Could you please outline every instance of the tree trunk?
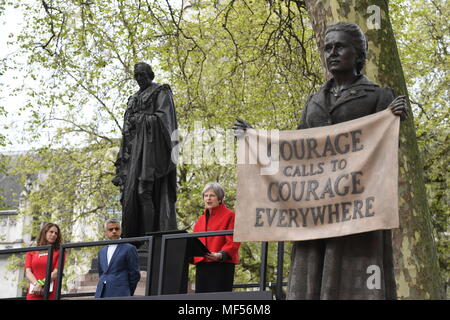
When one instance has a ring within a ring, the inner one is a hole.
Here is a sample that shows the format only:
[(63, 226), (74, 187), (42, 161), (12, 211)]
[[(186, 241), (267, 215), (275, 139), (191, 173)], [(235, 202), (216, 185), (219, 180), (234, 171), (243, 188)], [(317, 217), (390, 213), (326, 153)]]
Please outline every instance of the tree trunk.
[[(393, 242), (395, 273), (398, 299), (444, 299), (444, 292), (438, 262), (430, 214), (427, 202), (422, 165), (416, 139), (415, 130), (412, 115), (406, 121), (402, 121), (400, 134), (399, 171), (399, 202), (400, 228), (393, 231)], [(324, 33), (327, 26), (340, 21), (345, 21), (358, 24), (367, 36), (369, 45), (367, 61), (364, 74), (371, 80), (379, 85), (393, 88), (397, 95), (407, 95), (407, 89), (401, 64), (388, 13), (388, 1), (376, 0), (305, 0), (316, 36), (319, 50), (322, 54), (324, 42)], [(322, 55), (321, 56), (323, 65), (326, 66)]]

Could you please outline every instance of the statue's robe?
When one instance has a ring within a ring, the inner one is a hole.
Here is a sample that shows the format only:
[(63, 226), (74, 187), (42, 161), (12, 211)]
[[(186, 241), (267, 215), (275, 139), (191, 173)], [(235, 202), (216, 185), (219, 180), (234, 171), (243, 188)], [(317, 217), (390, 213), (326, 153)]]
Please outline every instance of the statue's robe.
[(174, 136), (174, 132), (177, 128), (177, 122), (172, 93), (169, 86), (156, 83), (152, 83), (146, 90), (139, 91), (130, 97), (124, 119), (122, 142), (116, 162), (116, 176), (113, 180), (114, 184), (121, 186), (122, 219), (123, 237), (138, 237), (150, 232), (173, 230), (177, 229), (175, 205), (176, 199), (176, 166), (171, 157), (173, 149), (177, 142)]

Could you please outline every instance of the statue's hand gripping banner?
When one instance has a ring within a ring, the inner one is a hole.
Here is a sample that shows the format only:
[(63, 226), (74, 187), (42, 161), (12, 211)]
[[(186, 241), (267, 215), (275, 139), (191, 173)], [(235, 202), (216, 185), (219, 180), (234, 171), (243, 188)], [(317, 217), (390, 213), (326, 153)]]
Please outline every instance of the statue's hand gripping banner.
[(245, 136), (239, 139), (238, 148), (238, 178), (236, 215), (234, 237), (234, 241), (298, 241), (341, 236), (377, 230), (399, 228), (398, 207), (398, 169), (399, 117), (393, 115), (389, 109), (365, 117), (331, 126), (291, 131), (273, 131), (248, 129)]

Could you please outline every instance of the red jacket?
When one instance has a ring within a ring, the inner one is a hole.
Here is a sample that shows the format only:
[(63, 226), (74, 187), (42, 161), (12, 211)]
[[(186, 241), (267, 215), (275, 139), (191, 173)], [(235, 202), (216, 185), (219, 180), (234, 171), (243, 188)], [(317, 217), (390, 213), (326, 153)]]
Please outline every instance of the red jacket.
[[(194, 226), (193, 232), (204, 232), (224, 230), (233, 230), (234, 228), (235, 213), (228, 209), (223, 203), (212, 209), (206, 224), (206, 208), (203, 214), (198, 220)], [(236, 264), (238, 263), (238, 251), (241, 243), (233, 242), (233, 235), (228, 235), (226, 236), (202, 237), (198, 239), (212, 252), (219, 252), (223, 250), (229, 255), (230, 259), (223, 261), (226, 262)], [(194, 264), (201, 262), (213, 262), (213, 260), (208, 259), (205, 257), (194, 257)]]

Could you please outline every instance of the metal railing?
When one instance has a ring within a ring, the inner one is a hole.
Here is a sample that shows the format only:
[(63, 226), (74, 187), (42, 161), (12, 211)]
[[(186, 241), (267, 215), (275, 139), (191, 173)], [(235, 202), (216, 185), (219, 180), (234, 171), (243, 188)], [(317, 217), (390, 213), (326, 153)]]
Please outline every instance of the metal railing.
[[(20, 248), (8, 249), (0, 250), (0, 255), (23, 253), (35, 251), (43, 251), (47, 250), (47, 258), (46, 271), (46, 275), (45, 279), (50, 279), (51, 277), (53, 257), (54, 248), (50, 245), (44, 245), (46, 246), (41, 246), (24, 248)], [(44, 288), (44, 293), (43, 297), (46, 301), (48, 299), (49, 295), (50, 283), (53, 281), (45, 281)]]
[[(159, 268), (158, 295), (162, 295), (164, 280), (164, 268), (166, 252), (166, 242), (171, 240), (192, 238), (209, 237), (218, 236), (233, 235), (233, 230), (224, 230), (222, 231), (199, 232), (193, 233), (169, 234), (162, 236), (160, 266)], [(282, 287), (287, 284), (283, 280), (283, 270), (284, 248), (284, 242), (278, 242), (277, 257), (277, 267), (275, 289), (275, 295), (277, 299), (283, 299), (284, 297), (282, 290)], [(261, 242), (261, 257), (260, 280), (258, 284), (260, 291), (265, 291), (268, 284), (267, 281), (267, 266), (268, 246), (268, 242)], [(236, 285), (233, 285), (233, 288), (243, 288), (256, 287), (256, 284), (240, 284)], [(271, 282), (268, 286), (272, 287)]]
[[(64, 254), (66, 249), (71, 249), (76, 248), (98, 246), (103, 246), (113, 244), (141, 242), (147, 241), (149, 250), (147, 260), (147, 275), (150, 275), (151, 261), (152, 252), (153, 236), (147, 236), (143, 237), (128, 238), (117, 240), (109, 240), (90, 242), (72, 243), (64, 244), (60, 246), (60, 252), (58, 264), (58, 270), (56, 282), (56, 287), (55, 300), (60, 300), (61, 296), (62, 282), (63, 273), (64, 269)], [(145, 295), (148, 295), (151, 282), (151, 278), (147, 277), (147, 281), (145, 291)]]
[[(149, 274), (151, 265), (152, 247), (153, 236), (149, 236), (143, 237), (129, 238), (117, 240), (111, 240), (88, 242), (72, 243), (62, 244), (59, 249), (60, 251), (58, 261), (57, 273), (55, 291), (55, 300), (60, 300), (61, 298), (62, 280), (64, 272), (64, 267), (65, 251), (66, 249), (107, 245), (112, 244), (140, 242), (148, 241), (149, 251), (147, 263), (147, 273)], [(7, 255), (27, 252), (32, 251), (39, 251), (48, 250), (48, 256), (46, 268), (46, 279), (50, 279), (52, 270), (52, 264), (54, 248), (50, 245), (33, 247), (23, 248), (19, 248), (0, 250), (0, 255)], [(46, 300), (49, 298), (50, 283), (53, 281), (45, 281), (43, 299)], [(90, 296), (96, 293), (82, 293), (80, 294), (65, 294), (64, 297), (69, 297)], [(149, 291), (149, 287), (151, 284), (151, 279), (148, 279), (146, 285), (145, 294), (147, 295)], [(9, 299), (20, 299), (20, 297), (8, 298)]]
[[(110, 240), (87, 242), (61, 244), (58, 262), (55, 292), (55, 300), (59, 300), (63, 297), (70, 297), (91, 296), (96, 293), (91, 293), (61, 294), (64, 271), (65, 250), (69, 249), (89, 247), (123, 243), (143, 242), (147, 241), (148, 245), (148, 251), (146, 271), (147, 271), (147, 280), (145, 288), (145, 296), (149, 295), (150, 291), (152, 278), (149, 273), (152, 268), (153, 244), (153, 236), (146, 236), (144, 237), (128, 238), (117, 240)], [(261, 242), (261, 266), (259, 274), (260, 282), (255, 284), (234, 284), (232, 288), (259, 288), (260, 291), (265, 291), (267, 287), (275, 287), (275, 293), (276, 299), (285, 299), (281, 288), (287, 284), (283, 280), (283, 272), (284, 242), (278, 242), (277, 257), (277, 266), (276, 279), (275, 283), (267, 282), (267, 268), (268, 242)], [(175, 239), (221, 236), (233, 234), (233, 230), (225, 230), (223, 231), (218, 231), (194, 233), (187, 233), (162, 235), (161, 241), (161, 255), (159, 268), (158, 295), (162, 294), (165, 257), (166, 257), (166, 242)], [(52, 270), (52, 264), (54, 248), (49, 245), (36, 247), (20, 248), (0, 250), (0, 254), (13, 254), (34, 251), (48, 250), (48, 258), (46, 268), (46, 279), (50, 279)], [(50, 281), (46, 281), (44, 288), (44, 299), (48, 299), (49, 295)]]

